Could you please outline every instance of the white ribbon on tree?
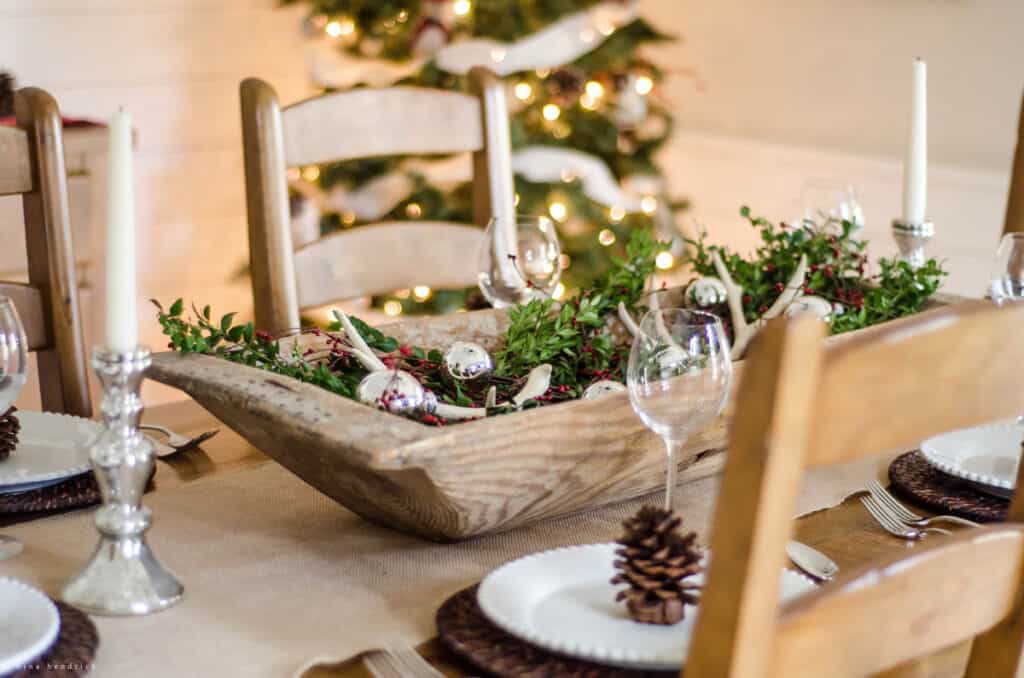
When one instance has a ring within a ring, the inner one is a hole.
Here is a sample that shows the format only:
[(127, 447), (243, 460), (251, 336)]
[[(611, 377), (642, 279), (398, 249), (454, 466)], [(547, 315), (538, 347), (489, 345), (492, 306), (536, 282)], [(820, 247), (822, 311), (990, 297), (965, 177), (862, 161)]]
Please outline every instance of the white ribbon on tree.
[(431, 57), (419, 57), (400, 62), (355, 55), (339, 49), (336, 42), (326, 37), (311, 41), (307, 46), (307, 63), (313, 81), (323, 87), (346, 89), (362, 84), (374, 87), (385, 87), (416, 73), (432, 58), (440, 69), (463, 76), (475, 65), (486, 66), (502, 76), (527, 70), (556, 68), (572, 62), (596, 48), (617, 29), (633, 21), (638, 16), (637, 1), (608, 0), (586, 10), (567, 16), (520, 40), (513, 42), (478, 39), (458, 41), (442, 47)]

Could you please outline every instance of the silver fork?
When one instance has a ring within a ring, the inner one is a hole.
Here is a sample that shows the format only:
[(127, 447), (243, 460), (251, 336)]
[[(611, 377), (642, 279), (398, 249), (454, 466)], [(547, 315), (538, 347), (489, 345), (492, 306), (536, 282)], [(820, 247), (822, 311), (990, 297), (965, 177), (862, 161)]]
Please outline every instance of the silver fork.
[(392, 642), (387, 644), (384, 648), (367, 653), (362, 660), (370, 672), (377, 678), (444, 678), (444, 675), (435, 669), (407, 643)]
[(901, 522), (885, 510), (881, 504), (871, 496), (862, 496), (861, 501), (868, 511), (883, 528), (892, 535), (905, 539), (914, 540), (923, 539), (928, 533), (933, 533), (949, 535), (950, 531), (944, 529), (931, 527), (921, 528), (911, 527)]
[(979, 523), (956, 516), (948, 515), (943, 515), (927, 518), (913, 512), (901, 503), (876, 480), (868, 480), (867, 489), (873, 497), (886, 507), (902, 522), (915, 527), (927, 527), (936, 522), (946, 522), (968, 527), (980, 527)]
[(157, 455), (163, 457), (197, 447), (214, 436), (219, 432), (219, 428), (204, 432), (193, 438), (188, 438), (176, 433), (165, 427), (153, 424), (140, 424), (139, 429), (148, 430), (159, 432), (166, 437), (165, 445), (172, 451)]

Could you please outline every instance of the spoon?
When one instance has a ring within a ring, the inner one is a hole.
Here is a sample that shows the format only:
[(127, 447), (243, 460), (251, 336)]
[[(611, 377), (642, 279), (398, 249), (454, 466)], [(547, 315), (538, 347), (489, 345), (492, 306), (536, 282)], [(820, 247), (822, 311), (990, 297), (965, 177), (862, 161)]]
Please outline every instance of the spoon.
[(837, 564), (821, 552), (805, 544), (795, 541), (789, 541), (786, 546), (786, 552), (789, 557), (801, 570), (815, 578), (824, 581), (830, 581), (840, 571)]

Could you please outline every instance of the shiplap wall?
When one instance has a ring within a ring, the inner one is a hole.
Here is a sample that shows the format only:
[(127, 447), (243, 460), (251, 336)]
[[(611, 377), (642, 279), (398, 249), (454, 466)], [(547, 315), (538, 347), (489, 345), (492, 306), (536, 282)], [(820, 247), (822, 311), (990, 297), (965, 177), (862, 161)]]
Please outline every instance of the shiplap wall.
[[(753, 244), (753, 234), (735, 215), (743, 201), (769, 217), (790, 217), (803, 180), (813, 177), (849, 180), (860, 187), (877, 253), (892, 250), (887, 224), (899, 208), (900, 154), (906, 115), (910, 55), (918, 52), (931, 59), (932, 139), (931, 212), (939, 230), (935, 252), (951, 258), (953, 291), (973, 292), (980, 289), (1002, 215), (1024, 64), (1024, 43), (1018, 39), (1024, 7), (1020, 0), (857, 0), (824, 3), (819, 0), (642, 0), (641, 8), (654, 24), (685, 39), (651, 52), (673, 74), (658, 95), (678, 110), (679, 131), (662, 158), (675, 193), (693, 201), (687, 220), (704, 224), (719, 239), (742, 246)], [(244, 313), (251, 306), (248, 284), (237, 276), (247, 257), (237, 89), (239, 79), (254, 74), (273, 82), (286, 102), (310, 93), (302, 49), (301, 8), (278, 9), (275, 0), (0, 0), (0, 67), (12, 69), (22, 82), (51, 90), (68, 116), (105, 117), (119, 105), (134, 114), (139, 136), (136, 167), (141, 299), (183, 296)], [(141, 308), (142, 340), (156, 348), (164, 343), (149, 308)], [(699, 90), (685, 71), (692, 68), (706, 86)], [(169, 392), (152, 389), (150, 403), (172, 396)]]
[[(237, 275), (246, 263), (245, 209), (237, 87), (242, 78), (256, 74), (273, 82), (286, 101), (303, 97), (310, 91), (301, 48), (301, 9), (278, 9), (275, 0), (0, 0), (0, 67), (14, 71), (21, 85), (36, 85), (52, 91), (67, 116), (105, 118), (120, 105), (132, 114), (139, 137), (135, 159), (142, 340), (155, 348), (164, 345), (147, 298), (169, 300), (178, 295), (209, 301), (217, 308), (247, 311), (251, 306), (248, 283)], [(96, 299), (86, 293), (87, 311), (96, 311)], [(168, 397), (165, 391), (153, 390), (153, 399)]]

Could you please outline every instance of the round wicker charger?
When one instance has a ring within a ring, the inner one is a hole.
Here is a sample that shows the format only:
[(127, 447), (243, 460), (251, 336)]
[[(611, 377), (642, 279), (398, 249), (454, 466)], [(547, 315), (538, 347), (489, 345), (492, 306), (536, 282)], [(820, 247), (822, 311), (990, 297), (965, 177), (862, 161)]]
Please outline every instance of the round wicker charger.
[(99, 644), (98, 632), (94, 624), (84, 612), (60, 602), (56, 602), (60, 617), (61, 626), (57, 639), (47, 652), (37, 660), (17, 672), (10, 674), (4, 678), (72, 678), (85, 675), (92, 669), (94, 657)]
[(500, 678), (539, 678), (551, 676), (571, 678), (663, 678), (679, 675), (675, 671), (662, 672), (631, 670), (601, 665), (555, 654), (532, 645), (509, 634), (492, 624), (479, 608), (476, 596), (477, 584), (454, 594), (440, 608), (436, 616), (436, 624), (440, 639), (445, 646), (457, 655), (488, 675)]
[(53, 485), (15, 494), (0, 494), (0, 514), (9, 514), (30, 513), (63, 510), (88, 506), (98, 503), (101, 499), (99, 488), (92, 472), (88, 472)]
[(986, 494), (974, 488), (967, 482), (944, 473), (932, 466), (917, 450), (897, 457), (888, 468), (892, 491), (897, 494), (937, 513), (952, 514), (980, 522), (997, 522), (1005, 520), (1009, 501)]

